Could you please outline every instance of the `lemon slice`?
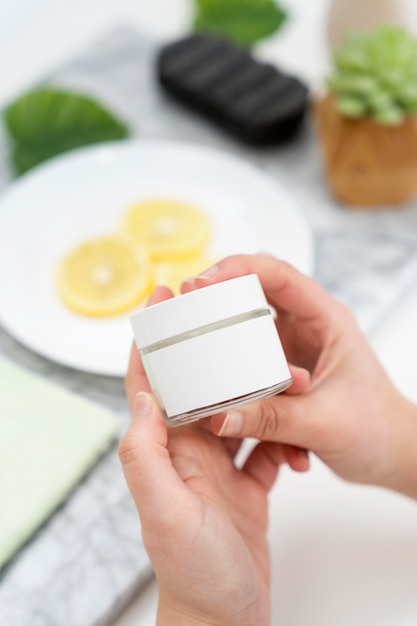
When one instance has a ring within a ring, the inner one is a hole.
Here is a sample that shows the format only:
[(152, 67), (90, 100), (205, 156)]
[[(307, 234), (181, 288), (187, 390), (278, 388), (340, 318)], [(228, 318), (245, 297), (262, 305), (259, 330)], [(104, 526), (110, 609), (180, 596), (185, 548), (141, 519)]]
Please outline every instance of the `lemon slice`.
[(155, 284), (168, 286), (173, 291), (174, 295), (179, 295), (181, 283), (186, 279), (196, 275), (215, 264), (218, 259), (211, 258), (205, 255), (201, 255), (184, 261), (170, 262), (160, 262), (155, 265)]
[(147, 251), (129, 238), (117, 235), (111, 235), (92, 239), (81, 244), (67, 255), (60, 264), (58, 275), (58, 289), (61, 297), (68, 308), (83, 315), (100, 317), (120, 314), (132, 308), (142, 301), (148, 295), (151, 286), (152, 270)]
[(153, 199), (133, 205), (126, 213), (123, 224), (123, 230), (148, 249), (152, 260), (156, 261), (163, 260), (170, 260), (177, 261), (186, 259), (201, 253), (207, 245), (210, 235), (210, 225), (207, 216), (194, 206), (181, 202), (164, 199)]

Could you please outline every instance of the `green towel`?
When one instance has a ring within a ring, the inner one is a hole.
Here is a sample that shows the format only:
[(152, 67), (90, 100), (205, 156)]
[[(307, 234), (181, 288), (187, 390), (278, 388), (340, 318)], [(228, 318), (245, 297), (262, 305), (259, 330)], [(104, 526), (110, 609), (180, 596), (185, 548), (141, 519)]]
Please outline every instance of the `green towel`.
[(64, 500), (116, 436), (118, 429), (117, 419), (110, 412), (43, 379), (0, 357), (0, 569), (17, 550)]

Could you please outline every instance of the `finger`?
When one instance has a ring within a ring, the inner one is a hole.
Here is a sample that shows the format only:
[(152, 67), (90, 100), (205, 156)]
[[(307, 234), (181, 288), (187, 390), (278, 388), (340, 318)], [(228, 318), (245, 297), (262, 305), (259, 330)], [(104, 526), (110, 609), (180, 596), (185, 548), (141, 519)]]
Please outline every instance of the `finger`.
[(282, 394), (245, 405), (230, 411), (225, 415), (211, 417), (211, 428), (213, 433), (223, 437), (256, 438), (263, 441), (279, 442), (307, 449), (315, 449), (325, 430), (325, 413), (316, 410), (313, 398), (309, 393), (301, 395), (288, 395)]
[(243, 440), (238, 438), (225, 438), (224, 440), (224, 444), (227, 451), (231, 459), (234, 459), (239, 451), (241, 447)]
[(283, 449), (286, 460), (288, 464), (294, 471), (299, 472), (305, 472), (309, 470), (310, 466), (309, 454), (307, 450), (299, 447), (288, 445), (283, 445)]
[(283, 444), (267, 442), (261, 442), (255, 447), (245, 463), (242, 469), (246, 474), (254, 479), (267, 491), (271, 489), (276, 479), (280, 465), (287, 463), (295, 472), (307, 472), (310, 466), (308, 452), (303, 449)]
[[(137, 392), (140, 391), (150, 391), (150, 387), (143, 365), (139, 352), (134, 342), (133, 342), (131, 350), (127, 373), (125, 379), (125, 387), (130, 410), (132, 412), (134, 400)], [(168, 287), (157, 286), (151, 295), (147, 303), (147, 307), (153, 305), (173, 297), (172, 291)]]
[(239, 255), (227, 257), (198, 276), (185, 281), (182, 286), (183, 292), (247, 274), (257, 274), (259, 278), (271, 305), (294, 315), (299, 319), (316, 320), (322, 324), (324, 320), (328, 320), (335, 303), (334, 299), (320, 286), (313, 280), (297, 271), (294, 267), (287, 263), (265, 254), (257, 255)]
[(125, 380), (125, 387), (130, 411), (132, 414), (135, 396), (138, 391), (150, 392), (150, 387), (142, 362), (140, 355), (135, 343), (133, 342), (132, 344), (128, 368)]
[(166, 300), (172, 298), (174, 294), (170, 288), (165, 286), (156, 286), (154, 290), (150, 296), (145, 306), (148, 307)]
[(168, 437), (166, 428), (163, 418), (155, 401), (151, 394), (140, 392), (135, 398), (130, 425), (125, 435), (120, 442), (118, 452), (128, 486), (131, 492), (143, 524), (148, 527), (170, 522), (175, 511), (181, 511), (181, 499), (186, 498), (184, 486), (173, 467), (167, 448)]
[(306, 391), (310, 385), (311, 379), (311, 375), (309, 371), (304, 368), (290, 364), (289, 363), (289, 368), (292, 380), (292, 383), (290, 387), (286, 389), (284, 393), (288, 395), (294, 395), (302, 393)]
[[(236, 456), (242, 444), (242, 438), (223, 438), (224, 446), (230, 458), (233, 460)], [(211, 433), (210, 416), (196, 421), (182, 428), (187, 428), (191, 430), (195, 429), (204, 433)], [(216, 415), (224, 418), (227, 414), (224, 412)]]
[(276, 479), (280, 465), (287, 460), (285, 455), (283, 446), (279, 443), (261, 442), (255, 447), (242, 467), (242, 471), (255, 480), (267, 491), (271, 489)]

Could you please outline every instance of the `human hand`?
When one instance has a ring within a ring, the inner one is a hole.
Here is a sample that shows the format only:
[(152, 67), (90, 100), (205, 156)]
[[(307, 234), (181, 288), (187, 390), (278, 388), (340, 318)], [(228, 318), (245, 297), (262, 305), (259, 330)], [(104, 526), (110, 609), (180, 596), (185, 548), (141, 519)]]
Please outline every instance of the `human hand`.
[[(235, 626), (267, 626), (270, 618), (270, 563), (266, 537), (267, 523), (267, 494), (275, 480), (280, 463), (287, 462), (297, 471), (308, 469), (308, 459), (294, 447), (267, 442), (258, 444), (240, 470), (235, 466), (234, 459), (242, 441), (231, 439), (221, 439), (212, 434), (207, 419), (194, 424), (167, 430), (160, 412), (152, 396), (138, 351), (133, 346), (126, 382), (126, 387), (132, 414), (131, 424), (118, 449), (126, 479), (140, 515), (144, 543), (152, 562), (159, 586), (158, 625), (163, 626), (205, 624)], [(308, 383), (308, 377), (293, 369), (294, 383), (289, 393), (299, 393)], [(168, 289), (159, 287), (150, 303), (161, 301), (173, 295)]]
[(348, 309), (333, 298), (312, 280), (302, 275), (286, 263), (265, 255), (236, 256), (225, 259), (202, 275), (185, 282), (182, 288), (185, 292), (238, 276), (254, 273), (259, 276), (269, 303), (277, 310), (277, 327), (287, 358), (292, 364), (305, 368), (312, 375), (310, 384), (301, 395), (280, 394), (230, 411), (227, 415), (218, 415), (211, 418), (211, 431), (223, 437), (251, 437), (294, 445), (311, 450), (339, 475), (347, 480), (384, 486), (417, 497), (417, 457), (415, 445), (417, 434), (417, 409), (401, 396), (390, 381)]

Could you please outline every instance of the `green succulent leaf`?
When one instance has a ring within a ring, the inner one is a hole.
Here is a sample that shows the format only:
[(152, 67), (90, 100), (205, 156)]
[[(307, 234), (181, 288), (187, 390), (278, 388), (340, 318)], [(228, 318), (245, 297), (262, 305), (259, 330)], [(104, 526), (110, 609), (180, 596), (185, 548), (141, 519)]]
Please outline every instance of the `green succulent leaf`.
[(194, 23), (195, 30), (216, 34), (230, 39), (241, 45), (249, 46), (259, 40), (271, 35), (281, 27), (287, 16), (286, 11), (273, 0), (195, 0), (196, 9)]
[(382, 92), (377, 92), (379, 93), (370, 94), (367, 99), (367, 102), (369, 110), (374, 113), (377, 113), (385, 111), (395, 105), (395, 104), (389, 94)]
[(328, 80), (328, 85), (332, 90), (333, 92), (341, 94), (347, 93), (368, 96), (371, 94), (378, 92), (378, 84), (376, 80), (368, 76), (352, 75), (338, 75)]
[(345, 116), (355, 118), (359, 118), (366, 114), (366, 106), (364, 102), (359, 99), (352, 97), (347, 96), (343, 96), (337, 99), (337, 108), (340, 113)]
[(125, 138), (128, 134), (127, 126), (90, 97), (62, 90), (46, 87), (33, 90), (20, 97), (7, 107), (5, 114), (5, 124), (11, 139), (12, 149), (11, 157), (13, 166), (17, 174), (21, 174), (43, 161), (64, 152), (78, 147), (103, 141)]
[(398, 95), (400, 102), (404, 103), (408, 110), (415, 113), (417, 109), (417, 80), (416, 84), (404, 85), (401, 88)]
[(357, 50), (353, 44), (351, 49), (341, 49), (335, 52), (334, 59), (335, 65), (340, 72), (366, 73), (369, 69), (370, 61), (366, 54), (359, 47)]
[(334, 52), (334, 74), (326, 80), (328, 89), (338, 97), (338, 107), (341, 112), (351, 117), (371, 116), (382, 124), (398, 124), (408, 115), (417, 113), (417, 40), (403, 28), (389, 26), (383, 26), (368, 34), (351, 34), (340, 48)]
[(382, 110), (378, 112), (373, 116), (375, 120), (382, 124), (386, 125), (390, 125), (394, 126), (399, 124), (403, 121), (405, 116), (403, 111), (401, 108), (392, 106), (392, 107), (385, 109), (387, 110)]

